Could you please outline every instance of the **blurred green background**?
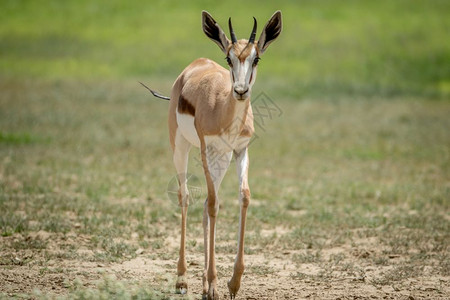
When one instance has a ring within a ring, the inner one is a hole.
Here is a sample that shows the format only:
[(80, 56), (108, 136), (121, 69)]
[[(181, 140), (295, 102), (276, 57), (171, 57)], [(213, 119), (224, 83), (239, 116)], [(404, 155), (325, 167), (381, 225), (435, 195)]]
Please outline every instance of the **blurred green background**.
[(168, 81), (165, 91), (184, 67), (197, 57), (209, 57), (225, 65), (221, 51), (201, 31), (201, 10), (208, 10), (228, 33), (227, 20), (231, 15), (238, 38), (248, 38), (254, 15), (259, 22), (258, 37), (264, 24), (275, 10), (282, 9), (285, 29), (279, 39), (264, 56), (260, 68), (258, 83), (286, 98), (352, 96), (423, 96), (431, 98), (448, 98), (450, 94), (450, 1), (441, 0), (319, 1), (188, 1), (121, 1), (117, 0), (91, 1), (36, 1), (2, 0), (0, 12), (0, 80), (11, 78), (35, 78), (41, 80), (127, 80)]

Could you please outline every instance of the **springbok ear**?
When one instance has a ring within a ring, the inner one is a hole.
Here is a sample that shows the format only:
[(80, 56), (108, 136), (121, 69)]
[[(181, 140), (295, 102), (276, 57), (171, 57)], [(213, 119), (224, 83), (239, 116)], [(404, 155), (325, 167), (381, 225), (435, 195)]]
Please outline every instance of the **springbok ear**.
[(281, 10), (280, 12), (279, 10), (274, 13), (265, 26), (258, 41), (257, 47), (258, 47), (260, 53), (262, 54), (266, 50), (270, 43), (274, 41), (279, 35), (281, 33), (282, 27), (282, 19)]
[(218, 45), (225, 54), (227, 53), (228, 47), (230, 43), (230, 40), (229, 40), (224, 32), (217, 23), (207, 11), (202, 11), (202, 27), (205, 34)]

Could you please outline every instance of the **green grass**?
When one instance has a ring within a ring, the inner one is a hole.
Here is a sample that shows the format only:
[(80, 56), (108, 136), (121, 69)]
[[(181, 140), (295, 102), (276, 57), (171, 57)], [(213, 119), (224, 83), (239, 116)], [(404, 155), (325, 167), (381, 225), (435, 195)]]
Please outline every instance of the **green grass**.
[[(394, 99), (308, 100), (296, 102), (274, 98), (282, 112), (281, 116), (266, 120), (264, 128), (257, 128), (258, 137), (250, 147), (250, 184), (253, 198), (248, 215), (248, 232), (245, 252), (249, 255), (263, 253), (270, 258), (272, 254), (287, 251), (299, 251), (290, 258), (296, 265), (311, 263), (346, 274), (360, 274), (359, 267), (348, 261), (351, 256), (328, 258), (327, 249), (352, 245), (358, 249), (358, 239), (376, 238), (380, 252), (370, 253), (369, 258), (358, 257), (362, 262), (369, 261), (378, 267), (395, 266), (371, 280), (374, 285), (382, 285), (395, 277), (403, 281), (409, 269), (419, 266), (434, 266), (436, 274), (448, 274), (449, 219), (450, 137), (448, 132), (450, 108), (448, 102), (401, 98)], [(3, 96), (0, 111), (0, 127), (5, 136), (21, 136), (24, 131), (45, 141), (28, 143), (9, 142), (0, 144), (0, 206), (3, 212), (0, 218), (0, 230), (4, 243), (1, 264), (13, 267), (39, 264), (45, 269), (52, 260), (80, 260), (101, 263), (121, 262), (136, 257), (136, 249), (143, 248), (154, 259), (176, 260), (177, 249), (167, 249), (163, 239), (179, 227), (179, 208), (166, 194), (166, 187), (174, 175), (166, 126), (167, 103), (153, 100), (134, 82), (114, 82), (86, 83), (34, 81), (20, 82), (12, 80), (2, 84)], [(219, 256), (234, 254), (238, 218), (237, 181), (231, 170), (221, 186), (222, 203), (219, 216), (217, 252)], [(188, 253), (202, 253), (203, 245), (192, 240), (201, 238), (202, 200), (189, 208), (188, 237)], [(316, 275), (294, 274), (292, 280), (316, 280), (328, 282), (334, 278), (331, 270)], [(202, 178), (201, 167), (194, 162), (199, 150), (194, 150), (191, 155), (190, 172)], [(273, 268), (255, 265), (250, 268), (257, 275), (272, 274)], [(395, 265), (389, 257), (398, 255), (407, 258), (409, 263)], [(286, 232), (264, 235), (262, 231), (285, 227)], [(77, 243), (67, 243), (74, 235), (87, 237)], [(50, 238), (40, 237), (39, 231), (46, 233)], [(35, 253), (31, 258), (27, 251)]]
[(297, 98), (301, 97), (376, 96), (420, 95), (432, 98), (448, 98), (450, 91), (450, 74), (446, 64), (450, 59), (450, 43), (448, 39), (450, 4), (446, 1), (435, 0), (429, 1), (330, 1), (279, 1), (275, 2), (248, 1), (244, 4), (238, 1), (216, 2), (192, 1), (187, 5), (174, 1), (155, 1), (145, 4), (134, 1), (63, 1), (3, 1), (0, 16), (0, 76), (46, 78), (57, 80), (61, 78), (82, 79), (114, 79), (135, 78), (152, 81), (162, 78), (173, 80), (188, 63), (200, 56), (212, 58), (224, 64), (223, 55), (215, 45), (204, 36), (200, 24), (200, 12), (204, 9), (209, 10), (226, 30), (226, 21), (231, 15), (238, 37), (248, 38), (253, 14), (259, 21), (259, 31), (275, 9), (282, 9), (284, 16), (284, 33), (263, 58), (259, 80), (284, 97)]

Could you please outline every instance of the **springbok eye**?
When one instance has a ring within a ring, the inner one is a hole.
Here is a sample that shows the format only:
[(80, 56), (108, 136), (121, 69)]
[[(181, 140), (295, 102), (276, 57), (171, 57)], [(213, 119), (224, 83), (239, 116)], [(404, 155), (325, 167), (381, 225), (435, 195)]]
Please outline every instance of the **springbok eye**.
[(227, 63), (231, 68), (232, 66), (232, 62), (230, 58), (230, 57), (227, 56), (225, 59), (226, 59)]
[(258, 57), (256, 57), (253, 62), (253, 66), (256, 66), (260, 60), (260, 58)]

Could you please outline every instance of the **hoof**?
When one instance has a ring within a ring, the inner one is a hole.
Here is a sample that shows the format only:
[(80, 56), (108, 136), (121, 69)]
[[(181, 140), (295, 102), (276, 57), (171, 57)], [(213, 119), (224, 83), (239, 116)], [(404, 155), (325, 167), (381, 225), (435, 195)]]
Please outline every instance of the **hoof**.
[(188, 290), (188, 285), (184, 278), (178, 278), (176, 285), (176, 293), (181, 294), (186, 294)]
[(229, 291), (230, 295), (230, 299), (235, 299), (236, 297), (237, 292), (239, 291), (240, 285), (241, 284), (233, 284), (231, 279), (227, 284)]
[(219, 294), (216, 288), (210, 287), (207, 297), (208, 300), (218, 300), (220, 299)]

